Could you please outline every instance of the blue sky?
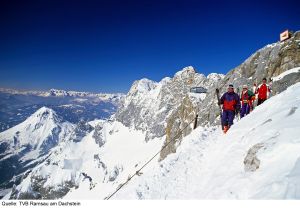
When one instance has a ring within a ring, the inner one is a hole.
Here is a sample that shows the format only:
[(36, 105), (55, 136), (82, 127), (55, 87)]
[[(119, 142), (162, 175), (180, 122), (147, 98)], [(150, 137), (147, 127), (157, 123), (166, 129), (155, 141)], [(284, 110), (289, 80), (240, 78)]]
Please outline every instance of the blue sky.
[(269, 43), (278, 41), (280, 32), (287, 28), (294, 30), (300, 30), (300, 7), (298, 1), (294, 0), (268, 1), (220, 1), (212, 0), (208, 1), (146, 0), (135, 1), (115, 0), (100, 1), (81, 0), (61, 0), (25, 1), (3, 0), (0, 3), (0, 87), (7, 87), (25, 89), (39, 89), (43, 90), (53, 88), (82, 91), (103, 92), (127, 92), (133, 81), (145, 77), (158, 81), (167, 76), (173, 76), (177, 71), (186, 66), (192, 65), (200, 72), (207, 75), (212, 72), (225, 73), (240, 64), (248, 57), (258, 49)]

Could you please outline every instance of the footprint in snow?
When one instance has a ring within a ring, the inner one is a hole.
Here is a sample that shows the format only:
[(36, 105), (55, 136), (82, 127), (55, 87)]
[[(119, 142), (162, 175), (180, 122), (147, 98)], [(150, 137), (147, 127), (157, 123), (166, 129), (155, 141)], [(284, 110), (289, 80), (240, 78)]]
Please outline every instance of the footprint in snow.
[(295, 106), (291, 108), (287, 116), (292, 116), (290, 115), (294, 114), (298, 107), (295, 107)]
[(266, 124), (267, 123), (271, 122), (272, 120), (273, 119), (269, 119), (267, 120), (261, 124), (261, 126)]

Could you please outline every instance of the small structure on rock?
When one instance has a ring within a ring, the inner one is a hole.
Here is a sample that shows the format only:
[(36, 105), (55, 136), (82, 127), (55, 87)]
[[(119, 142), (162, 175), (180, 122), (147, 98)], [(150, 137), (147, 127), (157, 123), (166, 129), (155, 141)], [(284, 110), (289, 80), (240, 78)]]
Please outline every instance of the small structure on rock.
[(207, 89), (206, 89), (203, 87), (192, 87), (190, 90), (190, 92), (195, 93), (207, 93)]
[(280, 33), (280, 40), (281, 42), (286, 40), (290, 38), (292, 36), (292, 32), (287, 29), (288, 30), (283, 31), (285, 32)]

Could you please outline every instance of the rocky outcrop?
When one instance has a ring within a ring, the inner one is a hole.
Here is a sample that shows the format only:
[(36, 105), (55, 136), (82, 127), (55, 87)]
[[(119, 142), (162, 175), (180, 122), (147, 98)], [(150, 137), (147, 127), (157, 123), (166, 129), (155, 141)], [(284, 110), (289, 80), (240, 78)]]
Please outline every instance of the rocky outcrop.
[(93, 138), (95, 139), (96, 144), (100, 145), (98, 146), (101, 147), (105, 144), (106, 141), (104, 136), (103, 133), (102, 128), (103, 130), (103, 124), (101, 123), (95, 126), (95, 130), (93, 134)]
[(293, 69), (298, 69), (297, 71), (293, 71), (293, 72), (288, 74), (284, 76), (280, 79), (275, 79), (277, 80), (273, 81), (272, 87), (273, 95), (276, 94), (277, 94), (285, 90), (291, 85), (294, 83), (300, 82), (300, 67), (296, 68)]
[(257, 154), (260, 149), (264, 147), (264, 144), (260, 143), (253, 146), (253, 147), (249, 149), (247, 154), (244, 160), (244, 168), (246, 172), (252, 172), (256, 171), (259, 167), (260, 165), (260, 161), (257, 157)]
[(180, 105), (189, 92), (191, 87), (202, 86), (200, 87), (208, 88), (223, 77), (223, 75), (216, 74), (212, 74), (208, 77), (206, 77), (202, 74), (197, 73), (193, 67), (187, 67), (176, 73), (173, 78), (166, 78), (158, 83), (147, 79), (143, 79), (135, 82), (134, 83), (126, 97), (123, 105), (116, 114), (116, 119), (125, 125), (136, 129), (146, 131), (146, 141), (153, 138), (164, 136), (166, 132), (167, 120)]
[(85, 136), (89, 133), (94, 129), (91, 125), (84, 121), (80, 121), (76, 126), (76, 127), (72, 133), (71, 135), (71, 139), (75, 142), (80, 142), (84, 136)]
[(167, 155), (171, 153), (175, 153), (177, 147), (180, 143), (183, 137), (184, 137), (190, 133), (194, 127), (197, 110), (197, 106), (195, 102), (192, 102), (193, 97), (194, 98), (196, 102), (201, 102), (201, 99), (198, 99), (192, 95), (187, 95), (183, 100), (181, 104), (176, 111), (174, 111), (172, 115), (170, 117), (167, 122), (166, 133), (166, 139), (164, 145), (168, 144), (165, 149), (162, 150), (160, 156), (160, 160), (163, 160)]

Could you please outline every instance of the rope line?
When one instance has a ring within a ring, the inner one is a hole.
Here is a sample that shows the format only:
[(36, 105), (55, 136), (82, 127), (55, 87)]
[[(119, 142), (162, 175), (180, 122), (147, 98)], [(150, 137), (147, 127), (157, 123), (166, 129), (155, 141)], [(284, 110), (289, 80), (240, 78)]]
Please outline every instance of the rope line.
[(150, 159), (139, 169), (131, 176), (127, 179), (127, 181), (119, 186), (110, 196), (105, 198), (105, 200), (108, 200), (113, 196), (122, 188), (135, 176), (137, 175), (139, 176), (141, 175), (140, 171), (145, 167), (159, 154), (168, 146), (171, 142), (176, 141), (177, 137), (189, 126), (197, 119), (197, 116), (192, 120), (181, 130), (168, 142), (164, 145), (160, 151), (159, 151)]

